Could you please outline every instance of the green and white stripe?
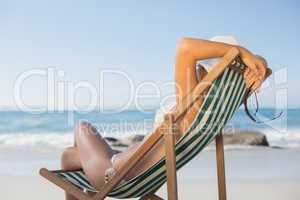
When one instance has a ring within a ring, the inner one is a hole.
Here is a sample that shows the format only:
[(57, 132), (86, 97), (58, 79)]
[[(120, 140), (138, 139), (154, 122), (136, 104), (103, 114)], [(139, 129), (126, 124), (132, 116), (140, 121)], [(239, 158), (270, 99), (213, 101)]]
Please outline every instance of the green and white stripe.
[[(227, 68), (219, 78), (217, 78), (212, 86), (209, 90), (205, 99), (195, 118), (182, 138), (177, 142), (175, 150), (176, 152), (176, 168), (179, 169), (192, 159), (206, 146), (211, 142), (231, 118), (242, 102), (246, 89), (243, 76), (231, 69)], [(121, 184), (114, 189), (109, 195), (109, 196), (117, 198), (133, 198), (145, 195), (157, 189), (166, 182), (166, 175), (165, 158), (163, 158), (154, 165), (144, 172), (128, 181)], [(89, 183), (83, 172), (77, 171), (72, 172), (57, 172), (56, 174), (71, 182), (81, 188), (88, 191), (97, 192)]]

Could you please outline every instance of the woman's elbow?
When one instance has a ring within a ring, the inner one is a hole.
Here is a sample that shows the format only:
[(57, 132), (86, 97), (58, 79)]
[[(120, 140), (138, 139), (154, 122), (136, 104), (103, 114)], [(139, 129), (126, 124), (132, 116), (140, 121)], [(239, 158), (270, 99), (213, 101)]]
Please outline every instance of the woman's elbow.
[(180, 39), (177, 43), (177, 54), (190, 54), (191, 52), (191, 44), (192, 42), (190, 38), (184, 37)]

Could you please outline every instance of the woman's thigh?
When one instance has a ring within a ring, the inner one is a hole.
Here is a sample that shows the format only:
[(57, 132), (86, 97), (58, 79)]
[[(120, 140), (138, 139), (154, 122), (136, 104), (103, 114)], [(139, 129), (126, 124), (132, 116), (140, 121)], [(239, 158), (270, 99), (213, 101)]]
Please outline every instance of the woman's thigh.
[(96, 131), (88, 122), (82, 122), (75, 127), (75, 138), (77, 146), (79, 158), (84, 172), (93, 186), (99, 189), (104, 183), (105, 177), (105, 170), (111, 167), (111, 158), (113, 154), (113, 151), (103, 138)]

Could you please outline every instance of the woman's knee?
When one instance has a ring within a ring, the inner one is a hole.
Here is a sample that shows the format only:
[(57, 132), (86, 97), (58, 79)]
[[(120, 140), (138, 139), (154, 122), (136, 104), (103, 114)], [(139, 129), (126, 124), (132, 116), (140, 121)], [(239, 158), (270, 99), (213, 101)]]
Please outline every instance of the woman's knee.
[(98, 131), (97, 132), (97, 128), (94, 127), (91, 123), (87, 122), (83, 121), (85, 122), (79, 122), (75, 127), (75, 140), (80, 138), (81, 137), (87, 137), (85, 136), (91, 137), (95, 137), (102, 138)]
[(76, 129), (84, 129), (82, 130), (87, 129), (91, 126), (91, 125), (92, 124), (86, 121), (81, 121), (79, 122), (75, 125)]
[(88, 134), (89, 132), (89, 127), (92, 125), (88, 122), (82, 121), (84, 122), (80, 122), (75, 125), (75, 139), (80, 137), (82, 135)]

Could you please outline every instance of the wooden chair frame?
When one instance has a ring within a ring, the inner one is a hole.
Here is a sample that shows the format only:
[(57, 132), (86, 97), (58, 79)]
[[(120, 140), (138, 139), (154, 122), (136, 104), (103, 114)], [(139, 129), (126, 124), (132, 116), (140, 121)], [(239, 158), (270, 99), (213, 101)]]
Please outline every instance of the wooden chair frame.
[[(166, 162), (167, 185), (168, 195), (168, 200), (177, 200), (178, 198), (177, 187), (175, 151), (174, 123), (182, 117), (191, 106), (199, 97), (226, 68), (239, 54), (238, 48), (232, 48), (208, 74), (204, 78), (186, 98), (182, 102), (175, 110), (165, 116), (164, 122), (157, 128), (154, 131), (141, 145), (133, 154), (124, 165), (120, 167), (110, 181), (101, 188), (98, 193), (91, 194), (83, 192), (83, 190), (69, 182), (60, 178), (52, 172), (43, 167), (40, 171), (40, 174), (47, 179), (63, 189), (70, 194), (81, 200), (103, 200), (123, 178), (138, 162), (159, 140), (163, 139), (165, 144)], [(222, 200), (226, 200), (225, 168), (224, 160), (223, 139), (222, 134), (218, 134), (216, 138), (216, 150), (218, 179), (219, 199)], [(163, 199), (153, 193), (140, 198), (140, 200), (159, 200)]]

